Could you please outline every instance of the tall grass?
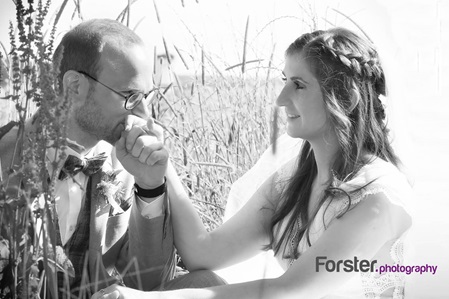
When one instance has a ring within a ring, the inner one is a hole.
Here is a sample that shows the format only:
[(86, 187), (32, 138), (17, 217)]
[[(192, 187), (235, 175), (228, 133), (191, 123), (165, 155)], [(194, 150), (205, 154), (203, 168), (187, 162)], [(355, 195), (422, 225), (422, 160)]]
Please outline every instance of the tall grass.
[[(50, 1), (35, 3), (29, 0), (26, 7), (21, 1), (16, 1), (16, 28), (11, 22), (10, 29), (10, 37), (11, 51), (6, 57), (4, 65), (10, 67), (7, 73), (10, 81), (6, 84), (3, 100), (7, 100), (14, 109), (10, 111), (12, 120), (5, 126), (1, 127), (2, 135), (13, 126), (18, 126), (12, 161), (1, 161), (4, 167), (9, 169), (8, 176), (0, 178), (0, 234), (2, 258), (0, 298), (38, 298), (42, 281), (39, 275), (39, 260), (44, 260), (42, 273), (50, 273), (50, 267), (62, 266), (63, 260), (58, 258), (54, 230), (52, 225), (55, 213), (52, 192), (55, 180), (55, 173), (51, 174), (49, 180), (45, 162), (45, 153), (49, 140), (54, 140), (57, 149), (64, 146), (64, 126), (59, 126), (56, 119), (64, 115), (65, 103), (57, 103), (53, 88), (54, 78), (51, 65), (52, 43), (55, 31), (50, 28), (50, 33), (45, 41), (44, 34), (44, 22), (49, 9)], [(39, 105), (42, 109), (42, 121), (35, 134), (24, 134), (25, 122), (29, 116)], [(35, 198), (43, 198), (43, 206), (32, 210), (31, 205)], [(46, 275), (49, 288), (56, 288), (56, 278), (52, 275)], [(36, 230), (33, 215), (42, 220), (44, 229)], [(16, 188), (22, 185), (26, 188)]]
[(271, 108), (275, 91), (270, 82), (267, 90), (265, 81), (230, 76), (227, 80), (209, 77), (210, 83), (203, 85), (198, 82), (193, 82), (190, 91), (186, 94), (182, 94), (179, 88), (173, 87), (172, 92), (167, 97), (177, 116), (162, 100), (155, 106), (155, 117), (165, 126), (167, 139), (166, 143), (179, 174), (198, 208), (205, 224), (211, 229), (220, 224), (226, 203), (226, 198), (232, 183), (251, 167), (255, 163), (262, 152), (270, 145), (270, 128)]
[[(248, 33), (250, 29), (249, 16), (246, 23), (244, 40), (241, 45), (242, 61), (222, 71), (213, 60), (215, 56), (192, 35), (192, 42), (198, 46), (199, 52), (188, 53), (171, 44), (166, 37), (162, 36), (168, 67), (163, 68), (171, 82), (161, 87), (161, 92), (151, 106), (152, 115), (165, 129), (165, 142), (175, 166), (188, 191), (193, 202), (207, 228), (212, 230), (221, 224), (228, 193), (233, 182), (254, 165), (260, 155), (274, 139), (271, 124), (274, 111), (272, 107), (278, 88), (279, 79), (273, 78), (273, 56), (261, 59), (248, 59)], [(45, 205), (40, 211), (42, 219), (50, 225), (54, 215), (53, 195), (54, 173), (48, 183), (44, 158), (48, 139), (56, 137), (60, 147), (65, 147), (64, 128), (58, 128), (55, 114), (65, 111), (55, 112), (55, 94), (51, 87), (54, 82), (49, 65), (55, 32), (52, 27), (45, 34), (44, 27), (50, 2), (28, 1), (29, 8), (25, 8), (21, 1), (17, 1), (17, 19), (15, 25), (11, 24), (11, 53), (2, 53), (2, 76), (9, 75), (9, 81), (3, 80), (1, 107), (0, 132), (9, 130), (13, 126), (18, 126), (21, 134), (17, 134), (18, 153), (23, 164), (11, 176), (24, 175), (33, 186), (33, 193), (21, 193), (18, 189), (14, 195), (7, 192), (9, 177), (0, 177), (0, 273), (0, 298), (37, 298), (46, 280), (51, 288), (55, 288), (56, 278), (50, 275), (40, 277), (37, 273), (51, 273), (49, 266), (64, 267), (64, 256), (57, 258), (58, 249), (54, 237), (54, 231), (51, 225), (43, 226), (43, 230), (30, 236), (29, 231), (35, 229), (30, 217), (32, 212), (31, 203), (38, 196), (45, 198)], [(39, 105), (44, 112), (46, 121), (38, 135), (31, 138), (34, 146), (27, 148), (20, 147), (26, 143), (23, 133), (24, 123)], [(178, 76), (172, 64), (171, 57), (181, 60), (193, 75), (189, 78)], [(117, 19), (129, 25), (134, 1), (129, 0)], [(63, 0), (53, 19), (53, 25), (58, 23), (67, 7), (67, 0)], [(82, 5), (88, 5), (88, 2), (75, 1), (75, 8), (72, 15), (82, 19)], [(153, 1), (158, 22), (162, 24), (163, 18), (158, 13), (157, 1)], [(44, 272), (38, 272), (38, 265), (42, 258), (44, 262)], [(159, 74), (155, 74), (155, 85), (163, 85), (157, 79)], [(19, 36), (18, 45), (15, 40), (17, 31)], [(155, 57), (155, 66), (161, 61)], [(7, 164), (12, 161), (0, 161)]]
[[(253, 166), (262, 153), (270, 144), (277, 133), (271, 129), (279, 126), (272, 126), (275, 96), (280, 89), (278, 77), (279, 72), (271, 72), (273, 55), (264, 59), (247, 60), (248, 32), (250, 28), (249, 16), (246, 21), (244, 39), (241, 44), (242, 54), (242, 61), (223, 70), (219, 69), (213, 59), (214, 53), (209, 52), (196, 38), (186, 24), (187, 30), (192, 34), (192, 41), (201, 50), (185, 55), (192, 59), (190, 66), (176, 46), (172, 45), (173, 52), (168, 48), (166, 37), (162, 37), (168, 65), (166, 69), (172, 81), (169, 89), (152, 108), (153, 115), (163, 126), (166, 131), (166, 145), (169, 149), (176, 168), (203, 220), (208, 229), (213, 229), (221, 224), (227, 197), (232, 183)], [(177, 54), (176, 59), (180, 59), (185, 67), (191, 71), (193, 77), (180, 79), (174, 70), (170, 57), (172, 52)], [(153, 1), (158, 22), (163, 23), (155, 0)]]

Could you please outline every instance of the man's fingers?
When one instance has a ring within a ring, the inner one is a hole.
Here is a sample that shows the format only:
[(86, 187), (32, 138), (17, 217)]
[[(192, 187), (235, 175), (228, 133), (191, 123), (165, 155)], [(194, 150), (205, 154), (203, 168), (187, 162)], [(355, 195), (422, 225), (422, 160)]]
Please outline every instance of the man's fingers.
[(124, 151), (125, 149), (125, 134), (123, 131), (120, 138), (116, 143), (115, 146), (117, 151)]
[(154, 136), (161, 141), (163, 140), (163, 131), (162, 127), (156, 124), (152, 118), (145, 120), (133, 115), (129, 115), (125, 121), (125, 129), (124, 131), (126, 135), (126, 147), (129, 152), (132, 149), (134, 144), (139, 136), (146, 135)]
[(144, 164), (146, 164), (146, 161), (148, 158), (154, 151), (159, 150), (161, 149), (162, 145), (161, 143), (156, 143), (158, 144), (153, 144), (149, 146), (144, 147), (141, 152), (139, 157), (139, 161)]
[(128, 151), (131, 151), (136, 143), (136, 142), (140, 136), (145, 135), (147, 135), (147, 133), (144, 128), (138, 126), (134, 126), (127, 132), (126, 137), (126, 147)]
[(125, 120), (125, 130), (126, 132), (130, 131), (133, 127), (138, 126), (146, 126), (147, 121), (137, 116), (133, 115), (128, 115)]
[(125, 129), (126, 137), (126, 147), (129, 152), (133, 148), (134, 144), (139, 137), (143, 135), (147, 135), (154, 136), (162, 142), (163, 136), (163, 129), (159, 125), (155, 124), (153, 119), (151, 117), (146, 121), (142, 119), (135, 117), (127, 117), (127, 120)]
[(164, 131), (162, 127), (156, 123), (155, 123), (154, 119), (150, 118), (149, 118), (147, 122), (147, 127), (149, 132), (154, 135), (159, 139), (157, 140), (163, 141)]
[[(138, 158), (141, 163), (145, 164), (150, 165), (150, 166), (155, 164), (155, 161), (159, 161), (163, 162), (164, 158), (164, 155), (168, 156), (168, 153), (164, 148), (162, 143), (160, 142), (155, 142), (150, 145), (144, 147), (141, 152)], [(152, 158), (152, 164), (149, 164), (148, 159), (154, 155), (156, 153), (160, 151), (164, 151), (167, 152), (166, 154), (162, 154), (159, 159), (155, 158)]]
[(150, 166), (152, 166), (158, 163), (166, 163), (168, 159), (169, 155), (165, 148), (161, 148), (163, 149), (157, 150), (152, 152), (146, 160), (146, 164)]
[[(130, 152), (133, 157), (138, 158), (140, 155), (143, 149), (144, 148), (149, 145), (149, 144), (146, 139), (145, 136), (140, 136), (142, 137), (138, 137), (134, 143), (131, 148), (128, 148), (128, 142), (127, 144), (127, 148), (128, 152)], [(132, 137), (130, 137), (128, 134), (127, 140)]]
[(149, 135), (147, 134), (154, 135), (148, 130), (147, 125), (147, 120), (141, 118), (134, 115), (130, 115), (126, 117), (125, 122), (125, 127), (124, 132), (127, 138), (126, 139), (126, 147), (129, 151), (131, 150), (134, 143), (139, 136), (144, 135)]
[(156, 148), (152, 146), (154, 145), (152, 144), (160, 144), (156, 137), (147, 135), (142, 135), (144, 136), (139, 136), (134, 143), (131, 149), (127, 151), (134, 157), (138, 159), (144, 149), (148, 147), (151, 147), (151, 149)]
[(168, 152), (163, 148), (162, 137), (162, 129), (159, 125), (155, 124), (153, 119), (144, 120), (135, 116), (131, 115), (127, 117), (125, 124), (125, 129), (122, 133), (121, 138), (117, 141), (116, 146), (117, 150), (125, 152), (138, 159), (140, 163), (152, 166), (158, 163), (165, 163), (168, 159)]
[(153, 118), (150, 117), (147, 121), (147, 127), (149, 131), (153, 131), (154, 122)]

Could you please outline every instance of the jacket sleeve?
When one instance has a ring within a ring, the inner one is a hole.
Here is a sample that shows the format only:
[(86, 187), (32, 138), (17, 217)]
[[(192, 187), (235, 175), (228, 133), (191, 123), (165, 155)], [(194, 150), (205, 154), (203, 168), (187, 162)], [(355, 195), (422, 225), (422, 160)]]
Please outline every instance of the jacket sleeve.
[(154, 289), (173, 277), (175, 265), (175, 251), (173, 241), (173, 232), (168, 205), (168, 196), (166, 195), (164, 201), (164, 211), (163, 215), (149, 219), (142, 216), (139, 208), (134, 199), (129, 220), (129, 225), (124, 245), (120, 253), (119, 259), (116, 264), (117, 270), (122, 273), (126, 273), (123, 278), (125, 285), (134, 288), (147, 291)]

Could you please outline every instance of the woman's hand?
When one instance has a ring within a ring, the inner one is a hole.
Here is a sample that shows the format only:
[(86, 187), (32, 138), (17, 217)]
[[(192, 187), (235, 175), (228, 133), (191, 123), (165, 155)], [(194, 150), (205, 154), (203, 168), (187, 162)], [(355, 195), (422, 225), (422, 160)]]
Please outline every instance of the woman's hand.
[(114, 284), (106, 288), (99, 291), (92, 296), (91, 299), (154, 299), (158, 298), (158, 299), (162, 298), (158, 292), (145, 293), (145, 292), (134, 289), (128, 288)]

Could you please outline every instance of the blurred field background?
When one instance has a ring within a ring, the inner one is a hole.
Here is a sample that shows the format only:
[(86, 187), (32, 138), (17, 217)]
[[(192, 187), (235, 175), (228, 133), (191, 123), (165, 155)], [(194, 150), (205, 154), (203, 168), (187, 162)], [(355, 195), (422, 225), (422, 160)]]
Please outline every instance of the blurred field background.
[[(57, 43), (64, 32), (84, 19), (107, 17), (121, 20), (135, 30), (145, 41), (154, 58), (155, 84), (163, 87), (164, 95), (152, 108), (154, 116), (165, 125), (168, 144), (177, 167), (205, 223), (212, 229), (221, 223), (230, 187), (234, 181), (251, 168), (270, 143), (271, 124), (274, 99), (281, 88), (280, 73), (283, 67), (283, 50), (300, 34), (315, 29), (343, 26), (360, 32), (359, 25), (378, 47), (390, 80), (389, 113), (395, 139), (395, 145), (406, 166), (415, 190), (415, 224), (410, 234), (412, 253), (408, 260), (409, 265), (438, 265), (437, 274), (409, 275), (406, 290), (407, 298), (447, 298), (449, 294), (449, 228), (447, 213), (449, 197), (445, 187), (449, 179), (449, 119), (446, 115), (449, 110), (449, 101), (443, 93), (449, 86), (449, 2), (434, 0), (359, 1), (241, 0), (214, 1), (188, 0), (158, 0), (110, 1), (106, 0), (72, 1), (52, 1), (49, 24), (59, 17), (56, 39)], [(14, 21), (14, 4), (12, 0), (0, 0), (0, 39), (3, 53), (8, 52), (8, 21)], [(8, 101), (0, 100), (0, 126), (14, 118), (14, 108)], [(234, 281), (245, 280), (245, 273), (234, 273)], [(2, 84), (1, 96), (9, 93)], [(1, 70), (7, 69), (9, 61), (5, 60)], [(279, 121), (282, 134), (282, 111)]]

